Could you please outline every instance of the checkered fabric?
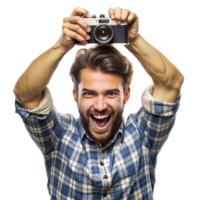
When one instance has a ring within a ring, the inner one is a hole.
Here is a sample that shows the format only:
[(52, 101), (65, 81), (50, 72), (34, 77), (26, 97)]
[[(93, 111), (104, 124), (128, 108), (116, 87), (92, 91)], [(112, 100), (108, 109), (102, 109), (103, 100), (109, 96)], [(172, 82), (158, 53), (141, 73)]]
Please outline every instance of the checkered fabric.
[[(58, 113), (52, 102), (46, 106), (47, 114), (39, 114), (21, 107), (21, 105), (15, 100), (16, 113), (20, 115), (28, 132), (41, 151), (44, 157), (48, 181), (48, 188), (51, 200), (64, 200), (68, 199), (73, 200), (120, 200), (124, 199), (141, 200), (152, 200), (155, 181), (155, 172), (157, 155), (168, 137), (175, 121), (176, 113), (180, 104), (180, 96), (176, 103), (168, 103), (157, 101), (152, 97), (153, 85), (146, 89), (142, 95), (142, 105), (137, 113), (129, 115), (126, 123), (124, 123), (124, 119), (122, 118), (121, 124), (116, 133), (106, 146), (102, 147), (102, 145), (91, 138), (85, 131), (84, 127), (82, 126), (80, 118), (76, 119), (70, 114)], [(45, 88), (44, 95), (50, 95), (48, 88)]]

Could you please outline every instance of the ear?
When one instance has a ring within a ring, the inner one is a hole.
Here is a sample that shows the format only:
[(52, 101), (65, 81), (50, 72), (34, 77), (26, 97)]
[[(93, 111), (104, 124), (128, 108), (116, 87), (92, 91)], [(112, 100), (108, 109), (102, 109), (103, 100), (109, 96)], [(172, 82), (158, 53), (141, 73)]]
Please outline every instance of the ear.
[(73, 85), (71, 85), (71, 94), (72, 100), (75, 104), (76, 102), (76, 97), (77, 95), (75, 89)]
[(130, 97), (130, 87), (129, 87), (126, 92), (125, 95), (124, 104), (126, 104)]
[(73, 96), (75, 101), (77, 102), (77, 93), (75, 89), (75, 85), (73, 88)]

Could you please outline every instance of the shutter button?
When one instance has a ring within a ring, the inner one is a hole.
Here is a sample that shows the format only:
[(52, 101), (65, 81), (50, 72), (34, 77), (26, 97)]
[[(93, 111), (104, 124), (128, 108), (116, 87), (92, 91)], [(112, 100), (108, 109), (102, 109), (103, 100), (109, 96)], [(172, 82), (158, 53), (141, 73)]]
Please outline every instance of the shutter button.
[(103, 166), (104, 166), (104, 164), (101, 160), (100, 165)]

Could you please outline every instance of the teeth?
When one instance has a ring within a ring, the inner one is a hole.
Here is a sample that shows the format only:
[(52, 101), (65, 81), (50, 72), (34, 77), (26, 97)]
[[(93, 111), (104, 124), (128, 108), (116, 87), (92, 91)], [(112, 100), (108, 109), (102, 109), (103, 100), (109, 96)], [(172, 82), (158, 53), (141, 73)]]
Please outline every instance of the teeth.
[(106, 115), (93, 115), (94, 118), (101, 119), (107, 118), (109, 115), (110, 114)]

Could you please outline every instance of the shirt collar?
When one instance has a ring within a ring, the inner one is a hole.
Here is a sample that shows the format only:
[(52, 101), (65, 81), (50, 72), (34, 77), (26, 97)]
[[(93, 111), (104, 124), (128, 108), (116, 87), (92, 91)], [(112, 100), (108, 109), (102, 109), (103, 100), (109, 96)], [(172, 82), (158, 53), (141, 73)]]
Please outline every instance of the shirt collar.
[[(86, 131), (82, 123), (80, 116), (79, 117), (77, 121), (77, 128), (81, 138), (81, 143), (85, 135), (92, 141), (94, 141), (89, 135)], [(124, 134), (124, 130), (125, 126), (124, 122), (124, 118), (122, 116), (121, 123), (118, 129), (114, 135), (111, 140), (111, 142), (114, 142), (116, 139), (119, 133), (121, 133), (121, 142), (123, 142)]]

